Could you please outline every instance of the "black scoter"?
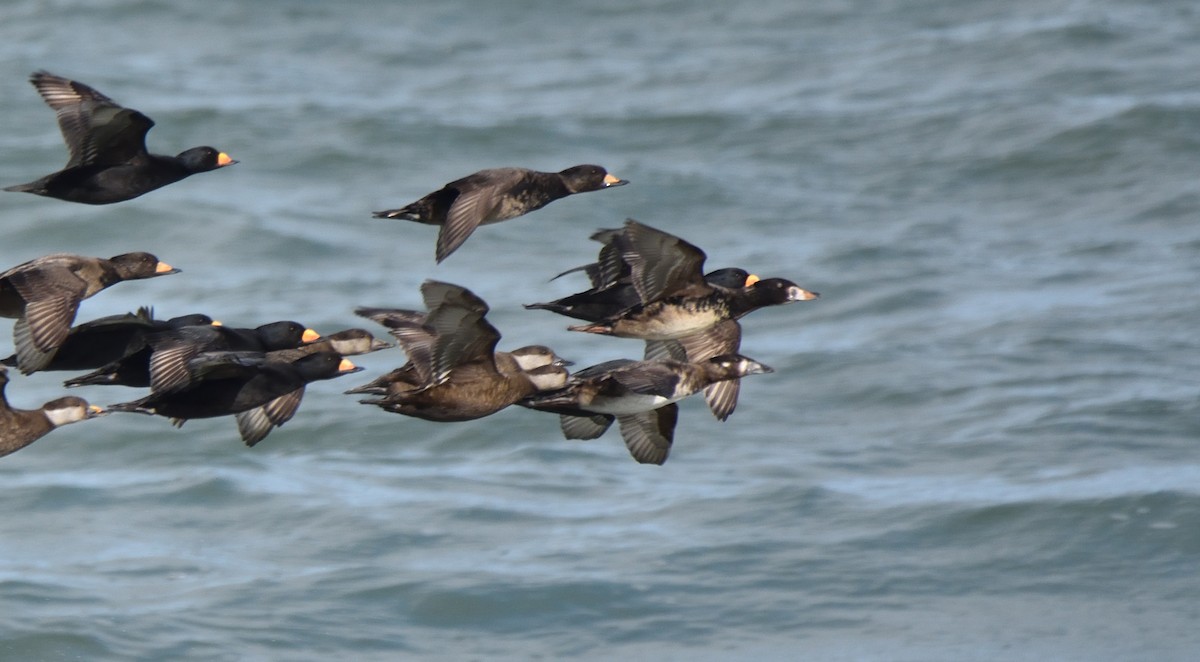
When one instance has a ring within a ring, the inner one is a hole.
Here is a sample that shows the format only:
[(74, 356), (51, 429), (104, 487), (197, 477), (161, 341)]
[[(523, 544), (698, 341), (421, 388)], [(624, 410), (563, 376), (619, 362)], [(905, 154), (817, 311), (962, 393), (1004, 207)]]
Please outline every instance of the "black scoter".
[[(90, 370), (104, 366), (144, 347), (146, 334), (188, 326), (214, 324), (214, 320), (210, 316), (202, 314), (183, 315), (164, 320), (155, 319), (151, 308), (143, 307), (135, 312), (98, 318), (72, 327), (70, 331), (49, 362), (42, 370), (49, 371)], [(18, 357), (14, 354), (1, 360), (0, 364), (16, 367)]]
[(294, 415), (307, 384), (314, 381), (328, 379), (362, 370), (336, 353), (317, 351), (291, 361), (272, 359), (269, 354), (249, 352), (203, 352), (189, 361), (191, 380), (185, 388), (162, 392), (154, 392), (140, 400), (112, 405), (110, 411), (136, 412), (170, 417), (174, 426), (181, 427), (188, 419), (219, 417), (257, 410), (264, 405), (273, 403), (266, 418), (259, 420), (254, 416), (238, 420), (239, 429), (248, 445), (252, 445)]
[[(267, 352), (265, 356), (268, 360), (292, 363), (307, 355), (322, 352), (344, 356), (365, 354), (392, 347), (389, 343), (377, 339), (365, 329), (353, 328), (322, 336), (320, 339), (304, 343), (298, 347)], [(304, 395), (306, 387), (302, 386), (296, 390), (281, 396), (253, 409), (237, 413), (235, 416), (242, 439), (249, 446), (253, 446), (263, 439), (276, 427), (280, 426), (294, 415)]]
[(64, 382), (69, 387), (88, 385), (118, 385), (140, 387), (150, 386), (155, 391), (168, 390), (186, 385), (190, 379), (188, 361), (203, 352), (220, 351), (265, 352), (296, 347), (320, 339), (320, 334), (295, 321), (278, 321), (252, 328), (234, 328), (221, 325), (189, 326), (149, 334), (144, 347), (90, 373)]
[(198, 173), (209, 171), (237, 163), (226, 154), (208, 146), (190, 148), (176, 156), (151, 154), (146, 150), (145, 137), (154, 122), (140, 111), (124, 107), (87, 85), (40, 70), (29, 79), (44, 100), (56, 113), (59, 126), (69, 152), (69, 161), (63, 169), (32, 182), (6, 187), (6, 191), (26, 192), (73, 202), (99, 205), (125, 201)]

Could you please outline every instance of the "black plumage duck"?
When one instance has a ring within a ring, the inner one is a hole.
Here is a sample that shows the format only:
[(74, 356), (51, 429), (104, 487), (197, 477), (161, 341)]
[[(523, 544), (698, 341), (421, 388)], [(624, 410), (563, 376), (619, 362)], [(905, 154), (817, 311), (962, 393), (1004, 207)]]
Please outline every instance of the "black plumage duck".
[(188, 361), (204, 352), (227, 351), (264, 352), (297, 347), (304, 343), (319, 340), (320, 334), (295, 321), (278, 321), (252, 328), (234, 328), (221, 325), (189, 326), (154, 333), (147, 336), (145, 346), (88, 374), (65, 381), (67, 387), (90, 385), (118, 385), (138, 387), (150, 387), (156, 391), (178, 388), (187, 384), (189, 379)]
[[(72, 327), (50, 361), (42, 370), (49, 371), (88, 370), (99, 368), (130, 354), (145, 346), (146, 334), (189, 326), (215, 324), (214, 320), (206, 314), (190, 314), (163, 320), (154, 318), (152, 309), (143, 306), (136, 312), (98, 318)], [(15, 367), (17, 363), (17, 354), (1, 359), (0, 364)]]
[[(377, 339), (365, 329), (353, 328), (322, 336), (320, 339), (305, 343), (299, 347), (268, 352), (265, 356), (269, 360), (292, 363), (308, 355), (319, 352), (343, 356), (360, 355), (392, 347), (389, 343)], [(273, 429), (282, 425), (295, 414), (304, 396), (305, 385), (295, 390), (278, 397), (258, 407), (237, 413), (235, 417), (241, 437), (246, 444), (252, 447), (267, 436)]]
[(188, 370), (191, 377), (187, 386), (178, 389), (153, 393), (138, 400), (109, 406), (110, 411), (135, 412), (169, 417), (178, 428), (190, 419), (219, 417), (253, 411), (271, 402), (270, 415), (260, 420), (253, 416), (238, 420), (240, 433), (250, 446), (265, 437), (267, 432), (291, 418), (297, 410), (306, 385), (314, 381), (328, 379), (361, 370), (336, 353), (317, 351), (302, 356), (292, 361), (273, 358), (268, 354), (249, 352), (205, 352), (188, 360)]
[(209, 171), (237, 163), (226, 154), (211, 147), (194, 147), (175, 156), (151, 154), (146, 150), (145, 137), (154, 122), (139, 111), (124, 107), (87, 85), (42, 71), (33, 73), (30, 80), (44, 100), (55, 112), (69, 155), (68, 163), (63, 169), (32, 182), (8, 187), (3, 190), (29, 193), (87, 204), (106, 204), (129, 200), (197, 173)]
[(435, 256), (439, 263), (456, 250), (479, 226), (509, 220), (541, 208), (553, 201), (574, 194), (619, 186), (629, 183), (608, 173), (604, 168), (594, 165), (578, 165), (556, 173), (512, 167), (482, 170), (447, 184), (443, 187), (402, 208), (373, 212), (376, 218), (397, 218), (441, 227), (437, 240)]

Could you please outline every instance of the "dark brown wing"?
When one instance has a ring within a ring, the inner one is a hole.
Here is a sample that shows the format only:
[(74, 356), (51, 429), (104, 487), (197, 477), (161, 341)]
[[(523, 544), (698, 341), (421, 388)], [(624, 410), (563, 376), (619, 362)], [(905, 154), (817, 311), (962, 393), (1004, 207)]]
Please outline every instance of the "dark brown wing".
[(573, 416), (560, 414), (560, 425), (565, 438), (587, 440), (599, 438), (611, 425), (615, 417), (605, 414), (599, 414), (588, 416)]
[(46, 297), (26, 304), (23, 320), (27, 323), (33, 345), (43, 351), (49, 351), (59, 347), (68, 334), (78, 308), (79, 299), (66, 296)]
[(635, 393), (651, 395), (668, 395), (673, 393), (680, 378), (679, 374), (670, 366), (661, 362), (634, 362), (628, 368), (616, 370), (604, 377), (604, 381), (615, 383), (626, 389)]
[(686, 362), (688, 360), (687, 353), (683, 346), (676, 340), (647, 340), (645, 343), (644, 360), (650, 361), (661, 360), (673, 360)]
[[(434, 361), (433, 357), (436, 347), (437, 337), (429, 327), (422, 325), (395, 326), (389, 330), (390, 334), (395, 337), (409, 359), (408, 365), (416, 374), (419, 384), (430, 385), (434, 383), (433, 377)], [(444, 381), (445, 375), (439, 377)]]
[(622, 258), (620, 249), (617, 244), (617, 239), (622, 233), (624, 229), (601, 229), (591, 235), (590, 239), (604, 244), (600, 250), (596, 262), (571, 269), (556, 275), (555, 279), (564, 275), (578, 271), (584, 271), (588, 277), (594, 291), (606, 289), (619, 283), (627, 282), (630, 275), (630, 267)]
[(360, 307), (355, 310), (356, 314), (374, 321), (388, 328), (391, 335), (395, 337), (410, 360), (410, 368), (415, 371), (420, 382), (427, 385), (430, 381), (436, 338), (435, 330), (425, 324), (429, 313), (420, 311), (380, 308)]
[(27, 360), (34, 360), (33, 350), (42, 354), (53, 351), (61, 344), (68, 334), (79, 305), (86, 293), (87, 285), (70, 269), (64, 266), (45, 266), (41, 268), (16, 271), (7, 276), (8, 282), (26, 302), (24, 317), (25, 328), (14, 328), (14, 334), (22, 337), (16, 339), (18, 360), (21, 361), (22, 349), (24, 345)]
[(435, 256), (439, 263), (460, 247), (479, 225), (489, 218), (501, 203), (498, 189), (493, 185), (484, 183), (480, 185), (465, 184), (459, 187), (460, 192), (449, 208), (445, 221), (438, 235)]
[(247, 446), (252, 447), (267, 436), (274, 427), (279, 427), (292, 418), (298, 410), (306, 388), (302, 387), (293, 392), (280, 396), (261, 406), (235, 415), (240, 435)]
[(673, 436), (678, 416), (678, 406), (673, 403), (649, 412), (621, 416), (617, 417), (623, 439), (631, 455), (640, 463), (662, 465), (667, 459), (673, 440)]
[[(659, 341), (646, 341), (645, 360), (671, 359), (696, 363), (724, 354), (736, 353), (740, 349), (741, 329), (738, 321), (728, 320), (719, 323), (707, 330), (675, 340)], [(705, 388), (705, 399), (712, 413), (720, 420), (727, 420), (736, 407), (740, 389), (740, 379), (731, 379), (712, 384)]]
[(599, 252), (597, 261), (594, 265), (594, 269), (587, 271), (594, 289), (605, 289), (617, 284), (627, 282), (631, 275), (630, 266), (622, 258), (620, 248), (617, 244), (617, 238), (624, 230), (614, 229), (598, 230), (589, 238), (604, 244)]
[(724, 421), (728, 419), (736, 407), (740, 391), (740, 379), (730, 379), (712, 384), (704, 389), (704, 398), (714, 416), (719, 420)]
[[(719, 355), (736, 353), (740, 350), (741, 330), (740, 324), (734, 320), (726, 320), (705, 331), (678, 339), (691, 362), (701, 362)], [(710, 384), (704, 391), (704, 398), (714, 416), (721, 421), (727, 420), (736, 407), (740, 391), (740, 379), (731, 379)]]
[(481, 316), (486, 314), (490, 309), (485, 301), (466, 288), (447, 282), (432, 280), (426, 280), (421, 286), (422, 296), (427, 309), (431, 312), (440, 307), (450, 305), (478, 312)]
[(486, 303), (467, 289), (448, 283), (429, 280), (422, 284), (422, 294), (430, 311), (426, 319), (426, 324), (433, 332), (436, 338), (431, 359), (431, 375), (434, 382), (444, 381), (454, 367), (468, 362), (483, 361), (494, 371), (494, 353), (501, 334), (483, 318), (489, 309)]
[(701, 249), (675, 236), (640, 223), (632, 219), (628, 219), (623, 233), (614, 240), (621, 252), (622, 259), (630, 265), (632, 281), (644, 304), (667, 296), (688, 293), (698, 289), (705, 290), (710, 289), (703, 277), (703, 266), (706, 256)]
[(149, 364), (150, 382), (151, 391), (155, 393), (164, 393), (182, 389), (191, 383), (192, 377), (189, 362), (203, 351), (201, 346), (195, 344), (181, 341), (154, 344)]
[(111, 99), (87, 85), (39, 70), (31, 77), (31, 81), (45, 102), (55, 111), (61, 132), (70, 154), (67, 168), (85, 165), (123, 163), (146, 155), (145, 136), (154, 123), (150, 118), (135, 110), (122, 107)]
[(0, 275), (0, 278), (6, 278), (10, 284), (26, 302), (31, 302), (44, 298), (65, 298), (74, 300), (76, 304), (84, 298), (87, 291), (87, 284), (65, 263), (60, 262), (46, 263), (40, 260), (38, 264), (28, 267), (22, 265)]

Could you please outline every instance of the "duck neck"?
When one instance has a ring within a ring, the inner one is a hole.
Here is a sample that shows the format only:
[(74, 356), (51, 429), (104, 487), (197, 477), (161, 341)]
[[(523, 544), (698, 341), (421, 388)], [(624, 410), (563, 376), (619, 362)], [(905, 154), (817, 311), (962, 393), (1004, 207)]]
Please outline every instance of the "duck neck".
[(762, 293), (754, 287), (747, 287), (739, 291), (737, 296), (729, 297), (727, 305), (730, 313), (730, 318), (735, 320), (762, 306), (764, 304)]

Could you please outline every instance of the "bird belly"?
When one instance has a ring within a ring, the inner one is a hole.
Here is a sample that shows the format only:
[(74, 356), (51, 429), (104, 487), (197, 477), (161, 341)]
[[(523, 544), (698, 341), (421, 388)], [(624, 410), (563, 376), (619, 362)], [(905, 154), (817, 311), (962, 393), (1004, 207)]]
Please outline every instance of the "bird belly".
[(638, 414), (654, 410), (676, 401), (679, 398), (669, 398), (664, 396), (632, 393), (616, 397), (598, 396), (586, 405), (585, 409), (596, 413), (618, 415)]
[(618, 320), (613, 326), (613, 335), (650, 340), (673, 340), (703, 331), (722, 321), (723, 317), (715, 310), (710, 308), (690, 310), (677, 306), (664, 305), (662, 306), (647, 306), (638, 317)]
[(454, 382), (452, 373), (451, 381), (424, 391), (416, 391), (409, 396), (393, 397), (394, 405), (388, 408), (392, 411), (432, 421), (464, 421), (485, 417), (506, 407), (527, 394), (511, 388), (505, 379), (479, 379), (463, 382)]

